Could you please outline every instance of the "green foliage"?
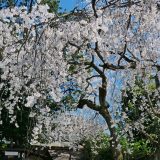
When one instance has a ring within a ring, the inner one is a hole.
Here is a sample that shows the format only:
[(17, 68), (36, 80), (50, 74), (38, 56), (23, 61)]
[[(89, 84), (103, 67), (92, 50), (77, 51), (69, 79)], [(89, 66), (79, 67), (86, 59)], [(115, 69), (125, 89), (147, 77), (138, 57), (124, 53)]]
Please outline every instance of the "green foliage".
[(50, 13), (55, 12), (53, 13), (57, 13), (60, 8), (59, 5), (60, 0), (41, 0), (41, 4), (45, 4), (43, 5), (47, 4), (49, 6), (49, 10), (48, 10)]
[(101, 134), (96, 140), (91, 138), (84, 141), (84, 155), (83, 160), (108, 160), (106, 159), (110, 160), (113, 160), (113, 157), (112, 152), (110, 146), (109, 140), (109, 136), (105, 135), (106, 134)]
[[(97, 140), (93, 139), (88, 139), (84, 141), (84, 155), (83, 160), (113, 160), (113, 157), (109, 141), (109, 136), (102, 134)], [(121, 137), (120, 140), (120, 144), (122, 148), (122, 153), (125, 158), (125, 160), (133, 160), (137, 159), (142, 160), (148, 157), (148, 159), (153, 152), (151, 147), (150, 146), (150, 142), (145, 139), (137, 140), (135, 139), (131, 141), (128, 141), (128, 139), (123, 137)]]
[[(144, 106), (147, 106), (148, 109), (152, 107), (152, 109), (157, 108), (158, 96), (157, 87), (155, 81), (152, 77), (149, 77), (147, 83), (141, 79), (137, 79), (133, 88), (132, 89), (129, 85), (126, 91), (127, 96), (123, 97), (123, 101), (122, 110), (126, 113), (128, 117), (125, 121), (132, 123), (136, 122), (138, 118), (139, 119), (142, 118), (142, 115), (145, 115), (144, 122), (140, 125), (143, 125), (145, 130), (142, 132), (138, 130), (133, 130), (133, 135), (134, 141), (129, 143), (129, 145), (133, 152), (132, 153), (132, 157), (134, 158), (138, 158), (145, 159), (150, 156), (149, 155), (159, 152), (160, 142), (160, 121), (159, 117), (153, 116), (146, 110)], [(151, 102), (149, 102), (148, 95), (150, 96), (150, 100)], [(152, 103), (152, 106), (150, 106), (151, 104)]]
[(69, 72), (74, 73), (75, 73), (75, 72), (77, 69), (76, 65), (70, 65), (69, 68)]
[(132, 141), (128, 141), (126, 138), (122, 137), (120, 140), (120, 144), (122, 145), (122, 151), (124, 155), (124, 157), (128, 157), (130, 159), (128, 160), (135, 159), (140, 159), (140, 158), (142, 159), (146, 157), (149, 157), (150, 156), (152, 152), (152, 148), (150, 146), (150, 142), (148, 141), (145, 140), (147, 139), (142, 139), (138, 140), (134, 139)]
[(21, 106), (19, 107), (21, 108), (20, 110), (16, 109), (14, 109), (14, 111), (17, 117), (18, 117), (16, 121), (19, 126), (17, 129), (17, 126), (16, 128), (14, 123), (10, 123), (10, 118), (8, 110), (4, 108), (2, 109), (1, 118), (3, 123), (4, 124), (0, 125), (0, 130), (2, 133), (2, 138), (5, 138), (10, 141), (15, 142), (15, 145), (19, 146), (23, 146), (23, 147), (27, 145), (31, 137), (31, 131), (34, 125), (33, 120), (33, 118), (29, 118), (30, 110), (31, 109)]
[(146, 139), (142, 139), (138, 141), (136, 141), (130, 144), (132, 149), (132, 158), (141, 158), (149, 156), (152, 152), (152, 150), (150, 146), (149, 145), (150, 142), (145, 140)]
[(7, 148), (7, 144), (3, 143), (5, 142), (0, 142), (0, 150), (3, 150)]

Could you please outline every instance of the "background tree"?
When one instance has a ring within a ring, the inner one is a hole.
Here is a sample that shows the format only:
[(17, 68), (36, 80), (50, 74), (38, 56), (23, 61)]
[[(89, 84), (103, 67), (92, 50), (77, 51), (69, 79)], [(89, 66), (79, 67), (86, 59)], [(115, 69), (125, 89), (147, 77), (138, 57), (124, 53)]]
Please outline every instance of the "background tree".
[[(35, 127), (36, 119), (34, 118), (35, 114), (34, 112), (31, 108), (27, 108), (26, 109), (25, 104), (27, 100), (27, 91), (25, 91), (25, 87), (22, 88), (21, 92), (23, 92), (22, 97), (17, 100), (17, 103), (13, 103), (13, 98), (10, 94), (10, 89), (9, 91), (10, 86), (10, 82), (9, 81), (5, 81), (0, 77), (0, 81), (1, 85), (6, 84), (0, 89), (1, 95), (0, 109), (1, 115), (0, 128), (1, 136), (1, 140), (4, 139), (11, 142), (12, 146), (14, 141), (14, 146), (27, 148), (32, 137), (31, 136), (34, 125)], [(30, 7), (34, 6), (36, 2), (37, 1), (2, 1), (1, 4), (2, 8), (8, 7), (21, 6), (27, 6), (31, 5)], [(44, 103), (45, 106), (45, 104), (49, 106), (54, 111), (58, 109), (58, 106), (48, 97)], [(58, 1), (49, 1), (50, 3), (52, 12), (57, 12), (58, 10)], [(4, 102), (5, 104), (6, 100), (9, 100), (10, 104), (11, 102), (12, 104), (13, 109), (10, 113), (4, 106)], [(2, 61), (3, 57), (3, 45), (0, 51), (0, 61)], [(49, 2), (44, 1), (40, 2), (45, 5), (45, 4)], [(0, 71), (0, 76), (3, 74), (2, 68)], [(17, 123), (15, 125), (14, 122), (16, 119)], [(15, 116), (11, 115), (15, 114)]]
[[(135, 85), (131, 87), (129, 85), (126, 90), (126, 94), (123, 98), (123, 104), (122, 108), (125, 113), (127, 114), (126, 123), (134, 124), (132, 128), (133, 137), (135, 141), (139, 141), (143, 140), (143, 141), (148, 143), (147, 145), (151, 152), (147, 155), (135, 154), (135, 156), (139, 156), (142, 158), (146, 158), (155, 155), (160, 152), (159, 148), (160, 140), (160, 133), (159, 135), (160, 130), (159, 123), (160, 123), (159, 110), (159, 85), (157, 85), (157, 80), (160, 81), (157, 78), (157, 74), (156, 76), (149, 76), (143, 77), (137, 76), (136, 80), (135, 81)], [(138, 119), (139, 123), (136, 123)], [(138, 151), (142, 153), (144, 152), (140, 151)], [(141, 118), (143, 115), (143, 119)]]
[[(101, 133), (103, 133), (107, 127), (106, 126), (105, 124), (100, 123), (98, 117), (93, 117), (93, 112), (91, 115), (90, 112), (91, 112), (87, 107), (83, 112), (79, 113), (75, 111), (66, 111), (62, 113), (63, 112), (55, 112), (58, 114), (54, 115), (51, 111), (50, 114), (44, 114), (39, 116), (38, 119), (37, 124), (33, 130), (34, 130), (33, 135), (32, 144), (36, 144), (41, 143), (45, 144), (50, 144), (50, 145), (55, 142), (63, 143), (67, 144), (69, 148), (76, 150), (79, 145), (82, 144), (85, 139), (93, 138), (97, 139)], [(88, 112), (88, 116), (86, 116), (87, 114)]]

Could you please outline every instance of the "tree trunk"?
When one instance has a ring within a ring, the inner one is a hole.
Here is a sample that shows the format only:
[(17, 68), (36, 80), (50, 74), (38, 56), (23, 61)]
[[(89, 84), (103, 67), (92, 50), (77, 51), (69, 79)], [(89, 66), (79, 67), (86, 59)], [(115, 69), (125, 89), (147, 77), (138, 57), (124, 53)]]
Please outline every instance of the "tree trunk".
[(111, 126), (113, 125), (112, 122), (112, 117), (111, 117), (109, 112), (107, 106), (103, 107), (102, 108), (99, 112), (103, 117), (105, 120), (107, 124), (111, 135), (109, 136), (111, 137), (110, 146), (112, 150), (112, 155), (113, 153), (114, 160), (123, 160), (123, 155), (120, 149), (119, 151), (117, 148), (119, 143), (119, 140), (117, 138), (116, 131), (115, 127)]

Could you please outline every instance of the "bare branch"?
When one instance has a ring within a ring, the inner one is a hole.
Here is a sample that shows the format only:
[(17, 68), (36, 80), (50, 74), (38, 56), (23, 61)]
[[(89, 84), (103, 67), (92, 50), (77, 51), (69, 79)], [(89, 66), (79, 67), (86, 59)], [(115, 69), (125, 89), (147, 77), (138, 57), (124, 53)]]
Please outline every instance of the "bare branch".
[(96, 110), (94, 111), (99, 111), (100, 110), (100, 106), (98, 106), (90, 100), (86, 99), (80, 99), (78, 104), (77, 108), (82, 108), (86, 105), (91, 109)]
[(94, 12), (94, 15), (97, 19), (98, 17), (96, 10), (96, 0), (92, 0), (92, 8)]

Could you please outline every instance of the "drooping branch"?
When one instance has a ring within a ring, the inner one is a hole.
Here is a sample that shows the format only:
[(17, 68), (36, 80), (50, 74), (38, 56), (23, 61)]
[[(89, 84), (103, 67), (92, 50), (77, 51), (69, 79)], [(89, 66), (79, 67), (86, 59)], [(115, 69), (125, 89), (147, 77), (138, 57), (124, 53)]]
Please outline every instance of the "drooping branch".
[(100, 53), (98, 46), (98, 42), (99, 41), (95, 42), (95, 51), (100, 60), (104, 63), (105, 63), (105, 62), (102, 55)]
[[(120, 57), (118, 61), (118, 65), (120, 65), (120, 63), (123, 58), (126, 59), (127, 63), (129, 60), (125, 55), (127, 50), (127, 42), (125, 39), (125, 43), (124, 48), (122, 53), (119, 53)], [(126, 29), (128, 30), (130, 26), (131, 22), (131, 17), (132, 17), (130, 13), (127, 21), (127, 25)]]
[(119, 3), (119, 0), (112, 0), (108, 2), (108, 4), (101, 8), (103, 10), (111, 6), (115, 6), (118, 1)]
[(98, 17), (96, 10), (96, 0), (92, 0), (92, 8), (94, 12), (94, 15), (97, 19)]
[(32, 10), (33, 2), (33, 0), (31, 0), (29, 6), (29, 14)]

